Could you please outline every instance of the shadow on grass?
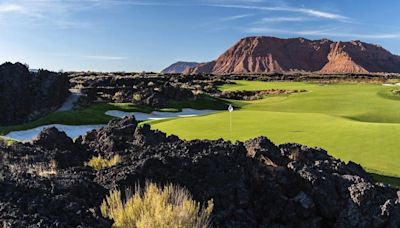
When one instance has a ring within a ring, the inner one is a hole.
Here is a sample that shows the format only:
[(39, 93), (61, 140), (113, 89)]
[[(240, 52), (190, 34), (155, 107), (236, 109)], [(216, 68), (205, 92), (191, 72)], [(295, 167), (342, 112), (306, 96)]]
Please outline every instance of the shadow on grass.
[(88, 107), (62, 112), (53, 112), (44, 117), (31, 122), (10, 126), (0, 126), (0, 135), (5, 135), (10, 132), (30, 129), (44, 125), (55, 124), (77, 125), (96, 124), (105, 124), (109, 121), (116, 118), (111, 116), (106, 115), (105, 112), (111, 110), (116, 110), (128, 112), (136, 112), (151, 113), (152, 111), (179, 112), (182, 108), (205, 109), (223, 110), (227, 108), (230, 103), (227, 101), (206, 95), (202, 95), (197, 100), (186, 102), (174, 102), (169, 104), (166, 108), (160, 109), (156, 109), (146, 106), (140, 105), (136, 105), (129, 103), (94, 103)]
[(374, 181), (379, 182), (380, 182), (391, 185), (395, 187), (400, 188), (400, 177), (396, 177), (388, 176), (380, 174), (370, 172), (372, 173), (368, 173), (373, 177)]

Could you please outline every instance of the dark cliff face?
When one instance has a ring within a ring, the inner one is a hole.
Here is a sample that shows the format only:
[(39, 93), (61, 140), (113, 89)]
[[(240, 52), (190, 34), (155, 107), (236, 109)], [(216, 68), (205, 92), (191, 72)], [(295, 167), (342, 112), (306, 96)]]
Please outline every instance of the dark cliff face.
[[(358, 165), (352, 162), (346, 163), (329, 156), (323, 149), (306, 147), (296, 144), (275, 145), (265, 137), (261, 137), (233, 144), (223, 140), (200, 140), (186, 141), (174, 136), (167, 136), (162, 132), (151, 130), (148, 125), (138, 126), (134, 119), (126, 118), (121, 120), (113, 120), (106, 127), (91, 132), (73, 141), (53, 128), (44, 130), (34, 142), (23, 144), (17, 143), (10, 146), (0, 145), (0, 221), (4, 221), (5, 227), (47, 226), (72, 227), (111, 227), (111, 222), (101, 218), (99, 207), (108, 190), (113, 188), (122, 189), (150, 180), (159, 184), (172, 183), (188, 188), (197, 201), (204, 202), (212, 198), (215, 202), (212, 218), (214, 227), (400, 227), (400, 190), (374, 183), (366, 172)], [(94, 155), (99, 154), (106, 158), (110, 158), (118, 154), (122, 159), (116, 166), (96, 171), (84, 166), (84, 161)], [(44, 175), (43, 170), (52, 170), (51, 175)]]
[(37, 72), (30, 72), (26, 66), (20, 63), (5, 63), (0, 66), (0, 125), (8, 125), (17, 124), (43, 116), (61, 105), (65, 100), (69, 93), (69, 85), (68, 78), (65, 74), (60, 74), (44, 70), (40, 70)]
[(212, 73), (217, 74), (267, 73), (274, 72), (284, 72), (297, 71), (330, 73), (356, 73), (379, 72), (389, 72), (396, 73), (400, 72), (400, 57), (392, 54), (383, 48), (379, 46), (358, 41), (342, 42), (336, 42), (325, 39), (319, 40), (310, 40), (302, 38), (279, 39), (281, 38), (260, 36), (258, 37), (249, 37), (242, 39), (220, 56), (214, 61), (184, 70), (184, 74)]

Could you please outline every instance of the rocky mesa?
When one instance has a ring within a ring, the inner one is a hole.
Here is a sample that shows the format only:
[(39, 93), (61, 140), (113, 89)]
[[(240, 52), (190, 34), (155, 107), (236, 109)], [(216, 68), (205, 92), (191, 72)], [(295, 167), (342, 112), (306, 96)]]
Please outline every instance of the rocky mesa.
[(248, 37), (242, 39), (215, 60), (210, 62), (201, 64), (195, 67), (186, 69), (183, 73), (188, 74), (208, 73), (219, 74), (267, 73), (298, 72), (318, 72), (327, 74), (336, 73), (357, 73), (380, 72), (400, 73), (400, 57), (391, 53), (378, 45), (370, 44), (359, 41), (341, 42), (342, 41), (335, 42), (327, 39), (315, 40), (310, 40), (303, 38), (296, 38), (284, 39), (273, 37), (259, 36), (257, 37)]

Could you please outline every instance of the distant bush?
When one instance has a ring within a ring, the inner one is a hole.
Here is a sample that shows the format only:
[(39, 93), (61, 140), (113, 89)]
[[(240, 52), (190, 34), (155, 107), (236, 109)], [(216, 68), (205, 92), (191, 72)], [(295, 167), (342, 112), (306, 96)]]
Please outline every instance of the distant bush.
[(57, 175), (57, 164), (55, 160), (50, 160), (50, 161), (48, 164), (44, 163), (33, 164), (28, 167), (27, 172), (27, 173), (37, 175), (43, 177), (49, 177)]
[(396, 95), (400, 95), (400, 90), (393, 90), (393, 93)]
[(2, 143), (7, 146), (10, 146), (14, 144), (15, 142), (16, 144), (16, 141), (11, 139), (0, 137), (0, 143)]
[(114, 166), (120, 162), (120, 156), (118, 155), (116, 155), (110, 159), (106, 159), (99, 155), (99, 156), (95, 157), (97, 156), (92, 157), (86, 164), (87, 166), (91, 167), (96, 170), (100, 170), (106, 168)]
[(208, 201), (207, 208), (201, 208), (200, 204), (192, 199), (191, 195), (188, 190), (171, 184), (162, 188), (153, 183), (147, 183), (143, 191), (137, 186), (134, 195), (128, 194), (125, 201), (122, 200), (120, 191), (116, 190), (112, 190), (101, 205), (101, 212), (104, 217), (114, 220), (114, 227), (151, 228), (155, 227), (166, 228), (172, 227), (177, 228), (189, 228), (193, 227), (202, 228), (210, 227), (210, 216), (213, 209), (213, 200)]

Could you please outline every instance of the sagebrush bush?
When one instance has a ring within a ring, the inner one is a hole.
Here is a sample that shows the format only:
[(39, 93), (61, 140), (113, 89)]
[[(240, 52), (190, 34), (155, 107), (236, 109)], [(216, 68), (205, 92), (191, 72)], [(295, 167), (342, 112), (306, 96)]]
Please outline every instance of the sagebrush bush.
[(106, 168), (114, 166), (119, 163), (120, 159), (121, 159), (119, 155), (116, 155), (114, 156), (110, 159), (105, 159), (100, 155), (98, 156), (93, 156), (86, 164), (86, 165), (91, 167), (96, 170), (100, 170)]
[(2, 143), (7, 146), (10, 146), (14, 144), (15, 142), (16, 144), (16, 141), (11, 139), (2, 137), (0, 135), (0, 143)]
[(147, 183), (143, 191), (137, 186), (133, 195), (128, 193), (125, 201), (122, 200), (121, 192), (118, 190), (112, 190), (101, 205), (101, 212), (104, 217), (114, 220), (114, 227), (149, 228), (157, 227), (162, 228), (190, 228), (194, 227), (201, 228), (210, 227), (210, 216), (213, 209), (213, 201), (209, 200), (206, 207), (201, 208), (200, 203), (193, 200), (188, 190), (172, 184), (162, 187), (160, 187), (153, 183)]

